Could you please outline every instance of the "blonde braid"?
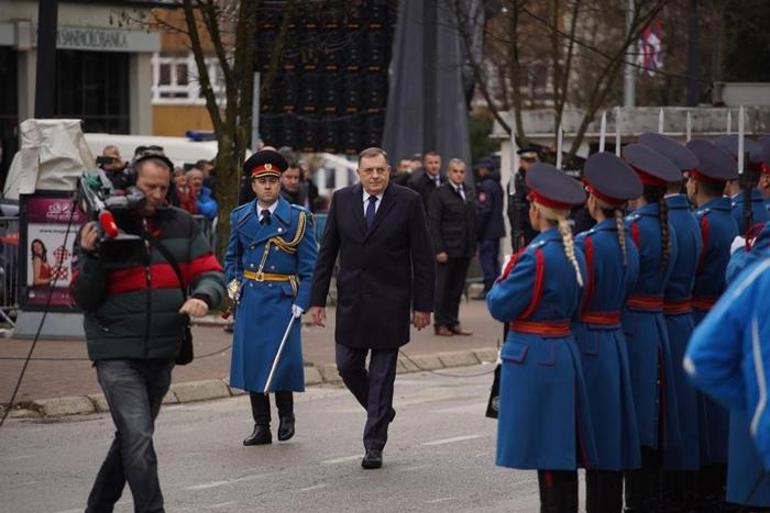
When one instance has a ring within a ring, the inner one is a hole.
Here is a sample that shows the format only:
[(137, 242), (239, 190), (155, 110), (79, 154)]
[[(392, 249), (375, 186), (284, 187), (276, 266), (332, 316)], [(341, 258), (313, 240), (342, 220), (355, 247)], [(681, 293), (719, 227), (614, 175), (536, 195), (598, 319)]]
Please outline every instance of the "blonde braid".
[(584, 287), (584, 284), (579, 265), (575, 255), (574, 242), (572, 236), (572, 232), (568, 222), (565, 216), (559, 215), (557, 219), (558, 223), (558, 229), (562, 239), (565, 254), (567, 258), (571, 263), (575, 269), (577, 282), (580, 287)]
[(660, 213), (659, 217), (661, 226), (661, 235), (663, 251), (659, 267), (659, 271), (665, 272), (667, 267), (671, 252), (671, 247), (668, 220), (668, 212), (667, 205), (664, 198), (662, 197), (658, 200)]
[(624, 268), (628, 263), (625, 227), (624, 218), (623, 214), (620, 208), (614, 208), (613, 210), (615, 219), (618, 237), (618, 241), (620, 246), (623, 257), (623, 262)]

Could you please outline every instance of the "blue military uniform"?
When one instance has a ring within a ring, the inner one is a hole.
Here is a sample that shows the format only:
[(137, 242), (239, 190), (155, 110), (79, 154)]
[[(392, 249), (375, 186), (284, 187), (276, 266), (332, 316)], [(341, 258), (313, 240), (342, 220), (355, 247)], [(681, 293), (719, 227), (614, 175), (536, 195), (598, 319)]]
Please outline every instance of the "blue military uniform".
[[(266, 391), (266, 383), (282, 339), (290, 321), (309, 308), (310, 290), (317, 252), (312, 215), (302, 207), (290, 204), (280, 195), (270, 206), (261, 206), (257, 198), (233, 210), (230, 219), (231, 232), (225, 257), (225, 273), (229, 291), (237, 304), (234, 328), (230, 374), (230, 386), (249, 391), (255, 424), (254, 432), (244, 440), (244, 445), (261, 445), (272, 441), (270, 430), (270, 407), (266, 392), (275, 392), (281, 423), (278, 432), (278, 440), (288, 440), (294, 433), (293, 392), (304, 391), (304, 367), (300, 336), (300, 321), (294, 320), (270, 386)], [(285, 160), (275, 151), (260, 151), (244, 163), (244, 174), (251, 175), (252, 180), (277, 180), (288, 165)]]
[[(579, 306), (581, 291), (575, 268), (566, 256), (561, 236), (556, 227), (542, 232), (524, 249), (509, 261), (503, 274), (487, 295), (487, 306), (493, 318), (511, 325), (501, 352), (502, 360), (497, 449), (497, 465), (522, 469), (539, 469), (541, 502), (555, 508), (541, 511), (577, 511), (577, 478), (575, 469), (581, 465), (590, 466), (597, 461), (595, 444), (579, 351), (570, 329), (570, 321)], [(582, 202), (585, 195), (577, 183), (552, 166), (544, 164), (536, 164), (530, 168), (527, 177), (528, 185), (535, 195), (534, 202), (552, 200), (552, 205), (571, 206)], [(584, 275), (584, 258), (579, 249), (574, 249), (581, 275)]]
[[(633, 469), (640, 467), (640, 445), (633, 399), (626, 341), (620, 323), (620, 313), (630, 291), (636, 283), (639, 270), (639, 254), (629, 234), (625, 233), (625, 258), (618, 239), (616, 220), (609, 217), (576, 237), (576, 244), (584, 253), (586, 260), (586, 284), (578, 318), (573, 328), (580, 352), (591, 408), (592, 423), (596, 436), (598, 459), (593, 468), (611, 470)], [(589, 192), (606, 205), (622, 208), (627, 200), (635, 198), (642, 194), (642, 185), (635, 173), (613, 153), (600, 153), (589, 158), (584, 169), (585, 179)]]
[[(725, 274), (730, 254), (730, 247), (739, 231), (732, 214), (732, 206), (729, 198), (719, 197), (700, 205), (696, 214), (701, 230), (702, 248), (693, 290), (693, 320), (697, 326), (710, 310), (726, 288)], [(700, 416), (701, 428), (701, 456), (703, 465), (714, 464), (723, 464), (727, 461), (728, 419), (727, 412), (717, 404), (704, 396), (702, 403)], [(724, 182), (738, 178), (734, 159), (724, 150), (709, 142), (701, 140), (693, 140), (687, 145), (699, 159), (700, 167), (694, 171), (695, 179)]]
[(626, 341), (620, 322), (622, 308), (630, 291), (636, 283), (639, 270), (639, 254), (631, 238), (624, 230), (619, 234), (617, 219), (628, 200), (642, 196), (643, 189), (639, 178), (623, 161), (611, 153), (600, 153), (588, 158), (584, 170), (584, 181), (594, 202), (605, 210), (612, 210), (612, 215), (576, 237), (576, 245), (584, 252), (586, 260), (586, 283), (577, 321), (573, 327), (581, 358), (591, 410), (591, 418), (597, 444), (598, 460), (586, 473), (586, 508), (589, 513), (619, 511), (622, 506), (622, 471), (640, 468), (641, 455)]
[[(685, 194), (669, 194), (665, 197), (669, 221), (674, 228), (674, 236), (677, 242), (677, 256), (664, 293), (664, 314), (669, 340), (673, 365), (673, 379), (677, 395), (681, 441), (680, 445), (667, 447), (663, 456), (663, 464), (665, 469), (695, 471), (700, 469), (700, 433), (698, 415), (698, 394), (687, 378), (681, 365), (688, 342), (694, 328), (691, 303), (695, 274), (702, 248), (699, 224), (690, 208), (690, 204)], [(659, 133), (645, 133), (640, 136), (640, 143), (647, 145), (667, 158), (682, 172), (697, 169), (699, 162), (695, 154), (673, 139)], [(681, 177), (674, 183), (681, 184)]]
[[(234, 330), (230, 383), (233, 387), (256, 392), (264, 392), (264, 385), (283, 334), (291, 317), (291, 307), (294, 303), (305, 311), (309, 306), (309, 291), (317, 250), (314, 231), (310, 214), (302, 207), (291, 205), (283, 198), (279, 198), (277, 207), (269, 225), (259, 225), (256, 199), (235, 209), (231, 215), (231, 236), (226, 255), (226, 278), (228, 283), (235, 279), (241, 281), (241, 290)], [(277, 369), (272, 390), (304, 391), (304, 371), (300, 335), (300, 323), (296, 322), (292, 329)], [(260, 279), (260, 272), (271, 280)], [(272, 281), (273, 277), (287, 277)]]
[(762, 258), (743, 271), (694, 332), (687, 353), (685, 366), (694, 384), (731, 410), (730, 429), (730, 448), (727, 484), (727, 500), (734, 503), (765, 507), (770, 506), (770, 415), (765, 401), (770, 365), (770, 353), (766, 344), (770, 337), (770, 303), (766, 300), (770, 295), (770, 259)]
[[(770, 220), (770, 213), (765, 206), (762, 194), (758, 189), (752, 189), (751, 194), (751, 223), (750, 227), (763, 224)], [(745, 225), (744, 218), (744, 204), (745, 192), (741, 192), (731, 199), (732, 215), (738, 227), (741, 228)], [(742, 228), (740, 231), (743, 232)]]

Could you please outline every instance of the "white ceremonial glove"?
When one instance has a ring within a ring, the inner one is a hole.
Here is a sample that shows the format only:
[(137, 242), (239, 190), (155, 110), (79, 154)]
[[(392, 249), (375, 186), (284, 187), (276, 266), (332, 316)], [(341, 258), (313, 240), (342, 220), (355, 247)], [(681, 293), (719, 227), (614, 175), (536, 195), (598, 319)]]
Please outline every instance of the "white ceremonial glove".
[(730, 250), (730, 254), (734, 253), (738, 250), (742, 248), (745, 248), (745, 245), (746, 241), (744, 237), (739, 235), (740, 236), (736, 236), (731, 245)]
[(304, 312), (302, 308), (295, 304), (293, 304), (291, 308), (292, 313), (295, 319), (296, 318), (300, 318)]

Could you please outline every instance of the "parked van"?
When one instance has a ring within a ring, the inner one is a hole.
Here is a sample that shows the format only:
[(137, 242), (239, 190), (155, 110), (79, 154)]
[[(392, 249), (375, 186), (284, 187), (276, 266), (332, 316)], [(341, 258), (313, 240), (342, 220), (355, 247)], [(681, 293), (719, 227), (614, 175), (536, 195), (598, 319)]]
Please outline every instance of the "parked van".
[(211, 161), (216, 157), (218, 150), (218, 144), (216, 140), (197, 141), (186, 137), (153, 136), (141, 135), (121, 135), (101, 133), (84, 133), (85, 139), (94, 156), (101, 155), (104, 148), (109, 145), (117, 146), (124, 161), (130, 161), (133, 157), (135, 149), (139, 146), (158, 146), (162, 147), (166, 156), (176, 165), (182, 167), (186, 164), (190, 165), (202, 159)]

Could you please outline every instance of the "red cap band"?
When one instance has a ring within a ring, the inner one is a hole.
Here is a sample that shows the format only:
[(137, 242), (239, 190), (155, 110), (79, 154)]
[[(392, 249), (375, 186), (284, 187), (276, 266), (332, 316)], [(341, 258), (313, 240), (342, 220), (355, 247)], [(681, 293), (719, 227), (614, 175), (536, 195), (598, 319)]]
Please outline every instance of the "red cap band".
[(717, 184), (721, 183), (724, 184), (726, 180), (715, 179), (711, 177), (707, 176), (700, 172), (696, 169), (692, 169), (684, 172), (688, 175), (691, 176), (699, 181), (712, 183)]
[(613, 198), (602, 193), (593, 188), (590, 184), (584, 180), (588, 192), (603, 202), (613, 206), (618, 206), (623, 205), (627, 201), (622, 199)]
[(265, 163), (252, 169), (250, 175), (254, 178), (262, 176), (273, 176), (280, 177), (282, 171), (278, 167), (273, 164), (269, 163)]
[(528, 200), (533, 201), (540, 204), (545, 207), (550, 208), (556, 209), (565, 210), (571, 209), (574, 205), (553, 200), (550, 199), (543, 196), (533, 189), (529, 193), (527, 197)]

